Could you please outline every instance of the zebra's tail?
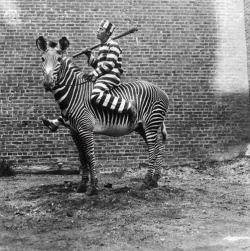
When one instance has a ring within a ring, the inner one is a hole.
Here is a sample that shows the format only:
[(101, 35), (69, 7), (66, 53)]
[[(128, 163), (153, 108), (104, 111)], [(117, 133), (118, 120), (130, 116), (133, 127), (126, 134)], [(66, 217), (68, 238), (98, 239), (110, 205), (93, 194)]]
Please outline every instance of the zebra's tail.
[(165, 125), (163, 120), (161, 127), (162, 141), (165, 143), (167, 139), (167, 133)]

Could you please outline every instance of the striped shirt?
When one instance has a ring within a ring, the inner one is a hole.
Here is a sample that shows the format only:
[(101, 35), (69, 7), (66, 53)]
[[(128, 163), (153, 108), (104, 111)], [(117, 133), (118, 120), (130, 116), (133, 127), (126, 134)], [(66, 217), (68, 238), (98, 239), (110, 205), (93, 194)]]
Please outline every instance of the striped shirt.
[(122, 65), (122, 51), (117, 42), (116, 42), (110, 38), (109, 38), (106, 43), (105, 43), (100, 46), (97, 58), (95, 58), (92, 54), (90, 57), (88, 61), (89, 65), (93, 67), (94, 69), (92, 73), (98, 78), (106, 74), (108, 74), (112, 79), (112, 75), (114, 76), (114, 80), (118, 78), (120, 79), (121, 76), (123, 72)]

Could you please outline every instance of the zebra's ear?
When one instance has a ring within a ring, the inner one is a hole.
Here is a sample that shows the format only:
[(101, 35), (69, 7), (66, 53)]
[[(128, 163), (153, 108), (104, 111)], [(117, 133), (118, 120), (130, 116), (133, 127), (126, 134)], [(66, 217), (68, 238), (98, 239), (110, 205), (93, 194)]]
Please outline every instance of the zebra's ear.
[(65, 51), (66, 51), (70, 44), (70, 43), (66, 37), (62, 37), (59, 41), (60, 48), (63, 54)]
[(39, 50), (45, 51), (47, 48), (47, 43), (46, 39), (42, 36), (39, 36), (36, 40), (36, 45)]

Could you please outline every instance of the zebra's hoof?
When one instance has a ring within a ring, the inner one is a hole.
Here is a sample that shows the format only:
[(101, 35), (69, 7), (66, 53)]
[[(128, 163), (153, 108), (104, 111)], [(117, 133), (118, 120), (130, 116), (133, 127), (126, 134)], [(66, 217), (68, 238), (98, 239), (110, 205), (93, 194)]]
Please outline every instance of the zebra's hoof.
[(52, 132), (56, 132), (58, 128), (58, 126), (50, 120), (43, 116), (42, 118), (41, 116), (41, 119), (44, 125), (48, 127)]
[(158, 185), (157, 181), (156, 181), (152, 179), (152, 180), (149, 181), (148, 184), (151, 188), (157, 188), (158, 186)]
[(80, 184), (77, 188), (77, 193), (86, 193), (87, 191), (87, 186), (82, 184)]
[(96, 187), (89, 187), (86, 193), (86, 195), (91, 196), (99, 194), (98, 193), (98, 191)]
[(151, 188), (148, 184), (148, 183), (143, 182), (140, 186), (139, 190), (143, 191), (144, 190), (150, 190)]
[(152, 178), (154, 181), (158, 182), (161, 177), (161, 175), (159, 174), (156, 175), (155, 173)]
[(150, 189), (158, 187), (158, 185), (157, 181), (156, 181), (153, 179), (145, 179), (144, 178), (143, 183), (141, 186), (142, 189), (144, 186), (144, 189)]

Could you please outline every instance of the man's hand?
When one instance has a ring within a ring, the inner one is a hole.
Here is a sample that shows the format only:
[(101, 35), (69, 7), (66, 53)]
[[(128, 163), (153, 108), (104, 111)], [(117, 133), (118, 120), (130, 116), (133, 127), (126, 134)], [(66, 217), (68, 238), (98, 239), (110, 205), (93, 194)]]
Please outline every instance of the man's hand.
[(82, 54), (86, 55), (88, 58), (91, 56), (92, 50), (91, 50), (88, 48), (86, 48), (86, 49), (82, 51)]
[(83, 77), (85, 80), (89, 81), (93, 81), (93, 83), (96, 79), (96, 77), (92, 72), (88, 74), (84, 74)]

